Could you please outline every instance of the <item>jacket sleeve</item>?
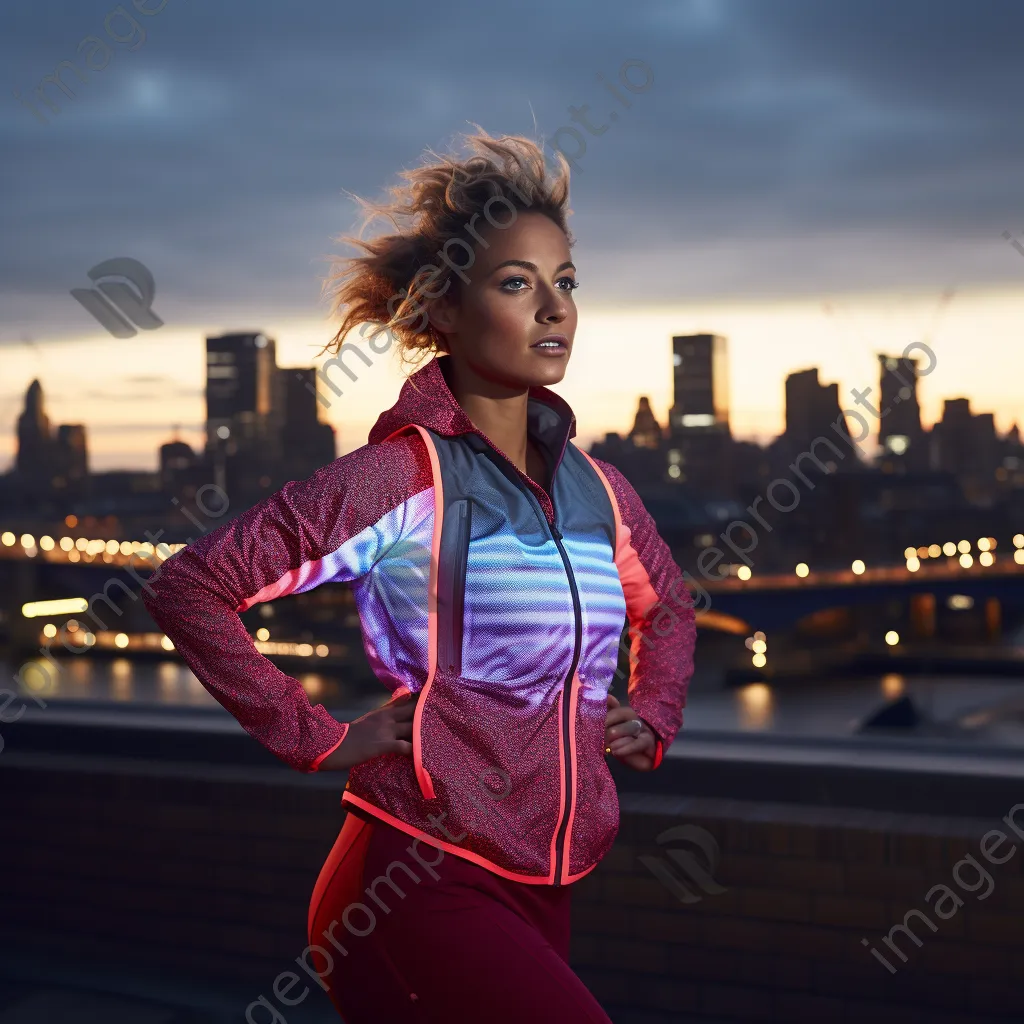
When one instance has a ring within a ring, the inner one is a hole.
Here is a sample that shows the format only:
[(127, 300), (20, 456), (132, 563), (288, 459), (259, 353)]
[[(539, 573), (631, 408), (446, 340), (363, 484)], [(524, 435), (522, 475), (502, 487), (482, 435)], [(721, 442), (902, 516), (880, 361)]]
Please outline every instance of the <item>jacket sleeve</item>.
[(626, 602), (630, 641), (630, 672), (627, 690), (630, 706), (650, 727), (658, 739), (654, 767), (658, 766), (681, 726), (688, 687), (693, 673), (693, 658), (696, 635), (694, 603), (679, 568), (636, 492), (619, 470), (609, 463), (593, 459), (610, 486), (616, 518), (616, 543), (615, 558)]
[(350, 581), (366, 574), (401, 536), (415, 496), (432, 487), (429, 460), (419, 437), (408, 436), (364, 447), (330, 463), (306, 480), (289, 482), (282, 489), (159, 564), (144, 586), (146, 608), (197, 678), (254, 738), (288, 765), (310, 773), (344, 740), (349, 726), (333, 718), (322, 705), (312, 706), (299, 682), (276, 667), (257, 650), (238, 614), (257, 603), (312, 589), (322, 583)]

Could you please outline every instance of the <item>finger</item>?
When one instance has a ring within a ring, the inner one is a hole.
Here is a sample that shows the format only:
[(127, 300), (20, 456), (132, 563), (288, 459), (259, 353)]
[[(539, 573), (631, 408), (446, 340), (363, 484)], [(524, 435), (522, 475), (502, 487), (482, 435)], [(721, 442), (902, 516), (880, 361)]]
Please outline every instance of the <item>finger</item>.
[(411, 740), (413, 731), (413, 723), (410, 721), (406, 722), (396, 722), (394, 728), (394, 734), (396, 738)]
[(620, 706), (620, 701), (610, 692), (608, 692), (607, 697), (607, 705), (609, 709), (616, 708)]
[(631, 738), (621, 738), (613, 741), (608, 745), (612, 754), (619, 757), (639, 752), (643, 749), (638, 740)]
[(606, 728), (606, 739), (609, 741), (622, 737), (636, 738), (640, 734), (632, 723), (638, 720), (635, 717), (622, 723)]
[(399, 722), (411, 721), (415, 714), (416, 706), (416, 702), (411, 700), (404, 700), (393, 703), (389, 706), (391, 715), (394, 721)]
[(632, 709), (625, 707), (621, 707), (609, 711), (606, 716), (606, 728), (632, 720), (636, 720), (636, 716)]
[(411, 742), (397, 739), (384, 744), (381, 752), (386, 753), (397, 753), (411, 756), (413, 751)]

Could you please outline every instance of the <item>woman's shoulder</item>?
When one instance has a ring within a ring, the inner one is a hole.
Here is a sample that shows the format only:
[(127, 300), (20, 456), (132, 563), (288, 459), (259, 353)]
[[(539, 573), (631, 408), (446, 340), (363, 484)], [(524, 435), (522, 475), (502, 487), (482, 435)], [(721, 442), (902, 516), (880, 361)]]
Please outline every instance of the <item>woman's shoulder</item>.
[(323, 467), (300, 485), (315, 491), (355, 492), (370, 497), (410, 497), (433, 485), (433, 477), (429, 455), (422, 439), (416, 432), (389, 437), (379, 443), (368, 443), (337, 458)]

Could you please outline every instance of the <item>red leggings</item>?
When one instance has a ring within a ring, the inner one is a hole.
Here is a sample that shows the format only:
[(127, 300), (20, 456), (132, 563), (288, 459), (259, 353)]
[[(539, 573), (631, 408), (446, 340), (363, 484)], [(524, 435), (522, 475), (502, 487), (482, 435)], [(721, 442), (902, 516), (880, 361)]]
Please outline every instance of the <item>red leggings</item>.
[(469, 861), (422, 842), (381, 821), (365, 819), (350, 811), (317, 880), (309, 908), (307, 961), (347, 1024), (421, 1024), (425, 1022), (488, 1022), (555, 1021), (570, 1024), (612, 1024), (607, 1015), (568, 964), (570, 931), (570, 888), (526, 884), (505, 879)]

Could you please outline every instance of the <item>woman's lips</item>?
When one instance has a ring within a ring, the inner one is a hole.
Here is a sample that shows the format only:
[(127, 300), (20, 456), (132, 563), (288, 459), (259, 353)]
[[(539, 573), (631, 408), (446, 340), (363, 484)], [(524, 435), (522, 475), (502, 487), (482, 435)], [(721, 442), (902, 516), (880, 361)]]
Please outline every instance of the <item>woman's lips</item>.
[(530, 346), (533, 350), (543, 355), (551, 357), (562, 357), (568, 354), (569, 349), (566, 341), (561, 339), (547, 339)]

